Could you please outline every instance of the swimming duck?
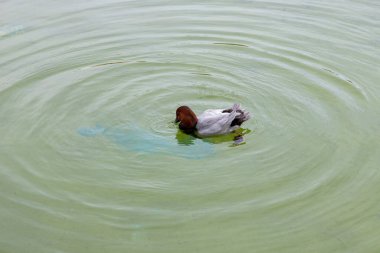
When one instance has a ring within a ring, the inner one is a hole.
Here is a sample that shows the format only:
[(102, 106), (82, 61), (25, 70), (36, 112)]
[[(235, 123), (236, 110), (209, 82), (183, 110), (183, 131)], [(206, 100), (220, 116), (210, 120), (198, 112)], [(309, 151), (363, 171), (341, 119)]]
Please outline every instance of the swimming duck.
[(242, 123), (250, 119), (250, 114), (244, 110), (240, 108), (240, 104), (234, 104), (231, 108), (225, 109), (209, 109), (205, 111), (197, 117), (195, 113), (187, 106), (180, 106), (176, 111), (176, 117), (175, 122), (180, 122), (179, 127), (182, 131), (188, 134), (194, 134), (200, 137), (207, 137), (211, 136), (227, 134), (239, 129)]

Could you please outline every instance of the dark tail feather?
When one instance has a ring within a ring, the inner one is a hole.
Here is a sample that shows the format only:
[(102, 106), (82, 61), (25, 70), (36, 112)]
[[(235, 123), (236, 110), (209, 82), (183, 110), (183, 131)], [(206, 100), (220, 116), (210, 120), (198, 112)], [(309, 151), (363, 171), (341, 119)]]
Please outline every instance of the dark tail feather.
[(231, 123), (231, 126), (235, 126), (236, 125), (241, 126), (242, 123), (250, 119), (250, 115), (249, 112), (245, 112), (244, 110), (238, 110), (237, 112), (239, 113)]

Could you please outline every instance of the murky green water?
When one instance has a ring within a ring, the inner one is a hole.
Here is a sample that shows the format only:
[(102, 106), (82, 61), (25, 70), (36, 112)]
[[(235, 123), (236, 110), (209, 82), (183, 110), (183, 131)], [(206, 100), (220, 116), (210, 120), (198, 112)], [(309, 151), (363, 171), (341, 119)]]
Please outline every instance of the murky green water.
[[(380, 252), (380, 4), (378, 0), (332, 1), (254, 1), (117, 1), (46, 1), (6, 0), (0, 3), (0, 252), (208, 252)], [(176, 106), (187, 104), (198, 113), (205, 109), (229, 106), (238, 101), (255, 116), (246, 125), (245, 144), (233, 147), (231, 136), (203, 140), (190, 138), (178, 132), (173, 122)]]

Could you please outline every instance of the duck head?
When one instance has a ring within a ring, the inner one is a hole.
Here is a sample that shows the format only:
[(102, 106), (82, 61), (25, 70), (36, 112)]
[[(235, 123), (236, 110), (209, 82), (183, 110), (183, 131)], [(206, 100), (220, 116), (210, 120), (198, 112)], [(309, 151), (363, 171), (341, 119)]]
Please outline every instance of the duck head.
[(194, 112), (187, 106), (180, 106), (176, 111), (176, 116), (175, 123), (180, 122), (179, 127), (182, 131), (189, 134), (194, 133), (198, 120)]

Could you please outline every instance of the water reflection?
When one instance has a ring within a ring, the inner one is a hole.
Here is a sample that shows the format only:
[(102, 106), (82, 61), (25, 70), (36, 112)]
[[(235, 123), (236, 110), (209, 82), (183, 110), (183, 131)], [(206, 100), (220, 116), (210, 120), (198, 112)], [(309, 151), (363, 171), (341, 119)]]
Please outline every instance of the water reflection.
[(144, 154), (163, 153), (193, 159), (201, 159), (209, 156), (215, 153), (214, 144), (224, 143), (229, 142), (231, 147), (245, 144), (244, 135), (252, 132), (248, 129), (239, 129), (230, 134), (206, 138), (198, 138), (195, 136), (183, 133), (180, 129), (176, 134), (175, 141), (171, 138), (154, 133), (135, 125), (131, 125), (110, 127), (105, 127), (100, 124), (98, 124), (93, 127), (82, 127), (77, 129), (77, 132), (84, 137), (105, 137), (120, 146), (128, 150)]
[(216, 144), (230, 142), (232, 147), (233, 146), (243, 145), (245, 144), (244, 135), (245, 135), (251, 132), (251, 130), (243, 128), (240, 128), (230, 134), (211, 137), (205, 138), (197, 138), (196, 136), (192, 135), (186, 134), (180, 130), (177, 131), (176, 137), (178, 144), (187, 146), (192, 145), (198, 140), (208, 143), (212, 144)]
[(178, 144), (187, 146), (192, 145), (195, 143), (196, 137), (192, 135), (188, 134), (186, 134), (180, 130), (178, 130), (176, 135), (176, 139), (178, 143)]

